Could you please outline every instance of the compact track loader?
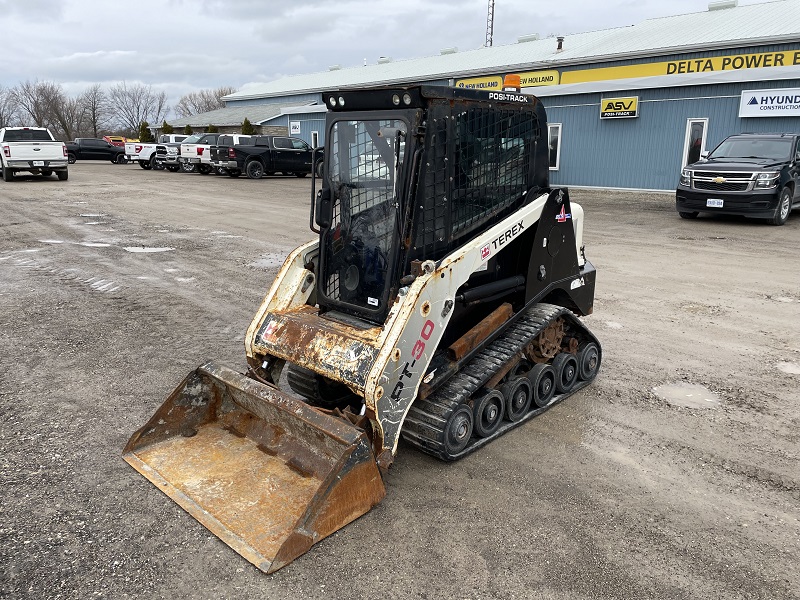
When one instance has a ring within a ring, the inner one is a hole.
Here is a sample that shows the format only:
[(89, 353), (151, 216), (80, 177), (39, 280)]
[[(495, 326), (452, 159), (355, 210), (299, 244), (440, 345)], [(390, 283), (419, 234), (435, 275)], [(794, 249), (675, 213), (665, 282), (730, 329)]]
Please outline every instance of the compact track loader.
[(287, 258), (246, 334), (247, 374), (209, 362), (188, 375), (147, 424), (134, 434), (124, 450), (124, 459), (245, 558), (264, 571), (274, 572), (308, 550), (313, 544), (370, 510), (385, 494), (383, 479), (403, 437), (408, 444), (445, 461), (457, 460), (534, 417), (594, 380), (601, 362), (600, 344), (577, 317), (592, 313), (596, 271), (583, 254), (583, 212), (564, 189), (549, 188), (546, 114), (538, 98), (524, 94), (422, 86), (418, 87), (342, 91), (328, 97), (324, 175), (319, 193), (312, 195), (310, 225), (318, 237), (293, 251)]

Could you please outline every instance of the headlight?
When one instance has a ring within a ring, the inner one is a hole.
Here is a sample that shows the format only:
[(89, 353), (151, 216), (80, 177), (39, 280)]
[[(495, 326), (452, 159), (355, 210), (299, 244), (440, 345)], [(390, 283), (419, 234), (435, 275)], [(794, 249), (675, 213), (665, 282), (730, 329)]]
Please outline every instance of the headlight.
[(692, 171), (689, 169), (682, 169), (680, 177), (680, 185), (685, 185), (683, 186), (691, 187), (691, 175)]
[(761, 189), (766, 189), (774, 187), (777, 185), (777, 181), (779, 176), (779, 172), (771, 171), (773, 172), (762, 172), (758, 174), (755, 187)]

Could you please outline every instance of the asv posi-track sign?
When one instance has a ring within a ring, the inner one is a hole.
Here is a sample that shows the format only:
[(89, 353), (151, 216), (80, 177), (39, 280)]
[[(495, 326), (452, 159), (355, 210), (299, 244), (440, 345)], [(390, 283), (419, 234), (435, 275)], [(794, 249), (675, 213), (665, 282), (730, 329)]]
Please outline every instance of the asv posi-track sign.
[(638, 96), (633, 97), (615, 98), (602, 98), (600, 106), (601, 110), (600, 119), (633, 118), (638, 117)]
[(739, 117), (767, 117), (800, 116), (800, 88), (790, 88), (786, 89), (752, 90), (742, 91), (740, 102)]

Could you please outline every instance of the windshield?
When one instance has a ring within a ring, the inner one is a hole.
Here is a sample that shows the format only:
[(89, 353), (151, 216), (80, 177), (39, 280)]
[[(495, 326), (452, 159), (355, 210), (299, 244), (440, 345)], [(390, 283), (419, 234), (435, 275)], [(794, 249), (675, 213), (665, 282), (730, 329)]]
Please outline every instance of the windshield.
[(192, 144), (196, 143), (201, 139), (202, 135), (203, 134), (195, 134), (188, 137), (183, 140), (183, 143), (188, 144)]
[(393, 246), (398, 226), (397, 176), (403, 161), (407, 127), (405, 121), (395, 120), (339, 121), (333, 124), (330, 134), (332, 140), (328, 182), (332, 192), (333, 212), (332, 224), (324, 237), (324, 293), (330, 299), (373, 311), (381, 311), (387, 302)]
[(47, 129), (8, 129), (6, 131), (4, 141), (54, 141)]
[(754, 159), (788, 160), (792, 147), (792, 138), (778, 138), (774, 139), (737, 137), (726, 139), (710, 154), (708, 158), (719, 159), (750, 158)]

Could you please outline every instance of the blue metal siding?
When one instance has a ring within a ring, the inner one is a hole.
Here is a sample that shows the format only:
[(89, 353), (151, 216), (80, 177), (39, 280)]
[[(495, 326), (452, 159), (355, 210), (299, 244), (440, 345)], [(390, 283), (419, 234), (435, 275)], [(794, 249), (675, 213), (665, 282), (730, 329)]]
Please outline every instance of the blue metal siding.
[[(604, 94), (597, 93), (542, 99), (550, 123), (562, 123), (560, 169), (550, 172), (551, 184), (558, 185), (631, 188), (668, 190), (676, 187), (679, 174), (688, 118), (708, 118), (706, 150), (711, 150), (728, 135), (744, 132), (800, 132), (800, 117), (738, 118), (741, 93), (744, 89), (778, 89), (800, 87), (800, 80), (790, 80), (629, 91)], [(603, 97), (639, 96), (639, 117), (626, 119), (600, 119), (600, 102)]]
[(312, 131), (317, 131), (319, 136), (318, 143), (321, 147), (325, 142), (325, 113), (305, 113), (303, 114), (297, 114), (281, 115), (262, 123), (266, 126), (279, 126), (286, 127), (287, 131), (290, 131), (290, 121), (300, 121), (301, 134), (291, 134), (295, 137), (299, 137), (311, 145), (312, 141)]

